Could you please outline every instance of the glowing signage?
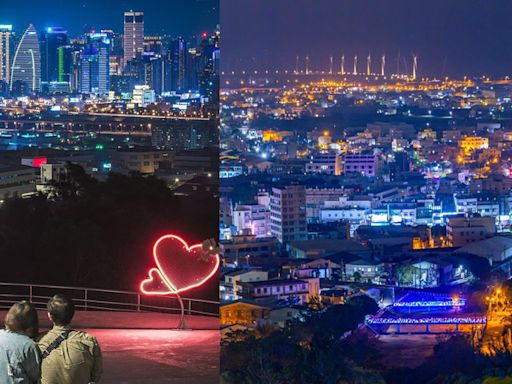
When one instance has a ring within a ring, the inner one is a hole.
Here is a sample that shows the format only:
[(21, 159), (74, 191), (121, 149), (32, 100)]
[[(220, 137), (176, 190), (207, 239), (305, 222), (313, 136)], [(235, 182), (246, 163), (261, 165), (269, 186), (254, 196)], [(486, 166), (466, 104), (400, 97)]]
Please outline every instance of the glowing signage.
[(172, 234), (168, 234), (161, 237), (156, 241), (153, 247), (153, 257), (157, 266), (148, 270), (148, 277), (140, 283), (140, 289), (144, 294), (151, 295), (162, 295), (177, 294), (201, 286), (213, 276), (219, 268), (220, 260), (218, 253), (213, 253), (203, 249), (203, 244), (197, 244), (190, 246), (180, 237)]

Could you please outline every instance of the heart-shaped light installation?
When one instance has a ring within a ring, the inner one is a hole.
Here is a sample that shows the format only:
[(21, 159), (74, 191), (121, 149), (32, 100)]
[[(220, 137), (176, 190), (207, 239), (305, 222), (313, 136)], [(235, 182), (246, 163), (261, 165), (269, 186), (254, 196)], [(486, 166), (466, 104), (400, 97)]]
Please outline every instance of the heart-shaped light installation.
[(220, 261), (219, 255), (209, 253), (203, 249), (202, 244), (197, 244), (190, 246), (180, 237), (175, 235), (169, 234), (161, 237), (156, 241), (153, 247), (153, 255), (157, 268), (151, 268), (148, 272), (149, 277), (141, 282), (140, 289), (144, 294), (151, 295), (162, 295), (177, 294), (201, 286), (214, 275), (219, 267)]

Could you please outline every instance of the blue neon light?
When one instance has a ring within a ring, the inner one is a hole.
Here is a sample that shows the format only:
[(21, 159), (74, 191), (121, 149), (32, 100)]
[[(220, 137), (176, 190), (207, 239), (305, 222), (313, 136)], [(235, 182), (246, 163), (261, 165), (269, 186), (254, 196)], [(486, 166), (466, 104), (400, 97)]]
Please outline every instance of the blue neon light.
[(461, 307), (466, 304), (465, 299), (460, 299), (458, 300), (447, 300), (425, 301), (415, 301), (407, 302), (405, 301), (401, 302), (397, 302), (392, 305), (395, 307)]
[(488, 319), (484, 316), (468, 316), (466, 317), (436, 317), (414, 318), (390, 318), (370, 317), (366, 319), (366, 324), (379, 325), (406, 324), (455, 324), (486, 324)]

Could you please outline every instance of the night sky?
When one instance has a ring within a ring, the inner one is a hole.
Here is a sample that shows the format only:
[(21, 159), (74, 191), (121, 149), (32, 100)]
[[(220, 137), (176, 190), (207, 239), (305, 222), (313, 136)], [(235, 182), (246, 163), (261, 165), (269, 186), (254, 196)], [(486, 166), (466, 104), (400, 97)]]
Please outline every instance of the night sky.
[(335, 69), (339, 68), (341, 52), (345, 53), (346, 68), (352, 69), (353, 55), (358, 53), (359, 71), (365, 70), (368, 51), (372, 52), (373, 70), (380, 68), (380, 56), (386, 52), (387, 69), (396, 72), (396, 59), (398, 51), (407, 59), (406, 65), (401, 59), (401, 71), (411, 72), (413, 52), (418, 55), (419, 76), (444, 76), (483, 75), (500, 76), (512, 74), (512, 1), (508, 0), (221, 0), (222, 62), (224, 70), (294, 69), (297, 54), (302, 59), (309, 54), (312, 69), (328, 70), (329, 55), (334, 55)]
[(22, 31), (32, 22), (38, 30), (51, 26), (62, 26), (75, 36), (84, 32), (84, 26), (88, 31), (92, 25), (96, 30), (105, 29), (112, 29), (122, 33), (123, 27), (123, 12), (131, 10), (145, 12), (145, 28), (148, 33), (154, 33), (189, 36), (206, 31), (211, 32), (219, 22), (219, 13), (218, 0), (44, 0), (2, 1), (0, 3), (0, 24), (12, 24), (16, 31)]

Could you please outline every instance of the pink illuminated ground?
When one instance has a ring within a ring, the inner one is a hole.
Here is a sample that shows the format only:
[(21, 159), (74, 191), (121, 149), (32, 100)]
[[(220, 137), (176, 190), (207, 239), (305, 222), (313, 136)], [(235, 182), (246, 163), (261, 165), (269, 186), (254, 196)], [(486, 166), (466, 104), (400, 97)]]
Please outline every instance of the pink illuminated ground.
[[(184, 384), (219, 384), (219, 368), (220, 336), (218, 318), (201, 316), (186, 316), (186, 326), (194, 330), (179, 331), (175, 330), (179, 322), (179, 316), (154, 313), (87, 311), (89, 312), (77, 312), (72, 324), (73, 328), (87, 331), (98, 339), (104, 355), (104, 375), (100, 384), (155, 384), (159, 383)], [(41, 332), (51, 326), (45, 311), (39, 311)], [(0, 319), (4, 319), (5, 311), (0, 313)]]
[(219, 383), (219, 331), (213, 330), (180, 331), (168, 330), (131, 330), (91, 329), (87, 331), (96, 336), (102, 348), (104, 356), (104, 375), (100, 383), (111, 384), (155, 384), (159, 383), (186, 384), (208, 384)]

